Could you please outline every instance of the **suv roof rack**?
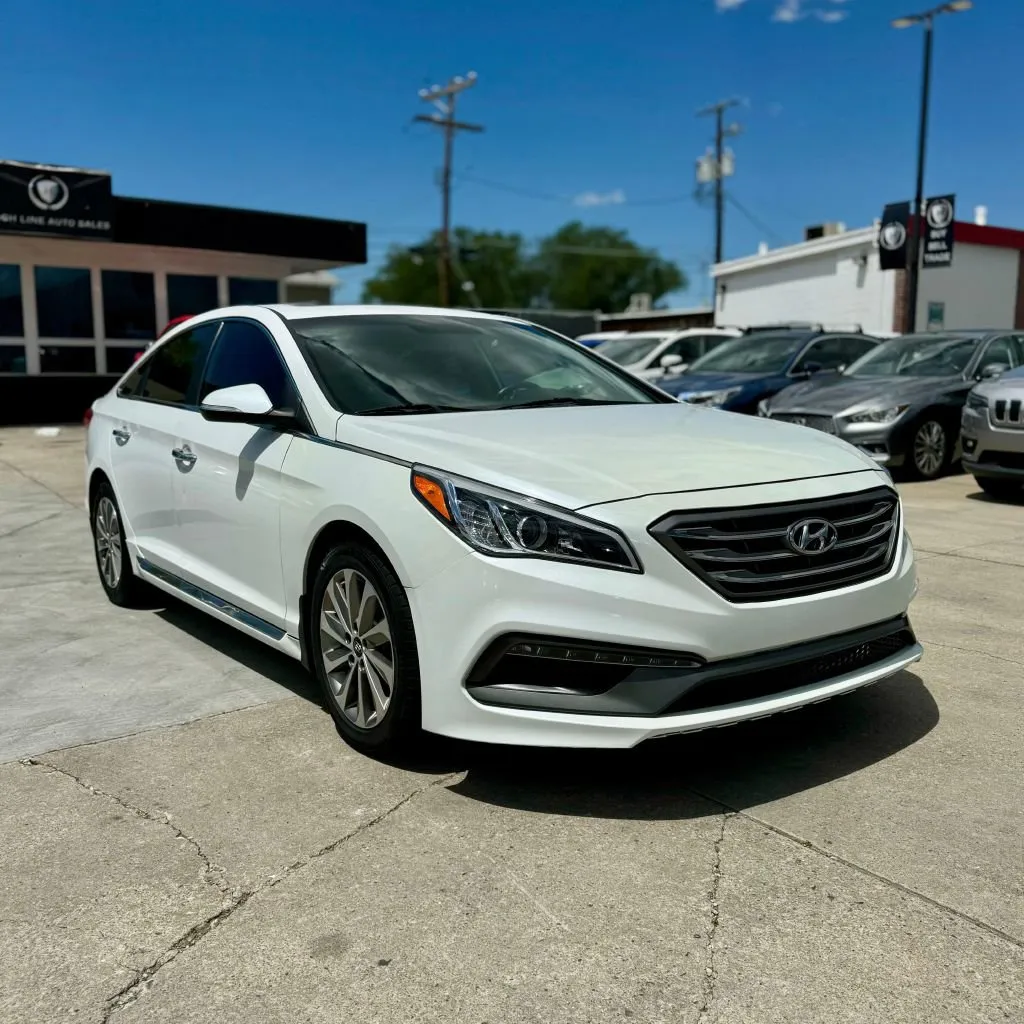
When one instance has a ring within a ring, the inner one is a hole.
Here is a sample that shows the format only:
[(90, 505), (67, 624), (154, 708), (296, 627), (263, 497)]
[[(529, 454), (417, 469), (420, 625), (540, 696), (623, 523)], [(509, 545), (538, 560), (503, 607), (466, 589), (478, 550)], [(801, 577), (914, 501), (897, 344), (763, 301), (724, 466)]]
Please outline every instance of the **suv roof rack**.
[(820, 332), (825, 330), (824, 326), (819, 323), (809, 322), (788, 321), (778, 323), (751, 325), (743, 328), (743, 334), (750, 334), (771, 331), (794, 330), (803, 330)]

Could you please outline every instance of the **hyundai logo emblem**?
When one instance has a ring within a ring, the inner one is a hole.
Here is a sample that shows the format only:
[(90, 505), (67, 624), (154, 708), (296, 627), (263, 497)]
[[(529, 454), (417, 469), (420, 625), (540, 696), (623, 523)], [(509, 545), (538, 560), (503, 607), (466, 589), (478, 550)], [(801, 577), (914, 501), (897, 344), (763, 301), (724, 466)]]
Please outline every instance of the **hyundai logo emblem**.
[(838, 533), (833, 523), (820, 519), (804, 519), (793, 524), (787, 529), (786, 542), (794, 552), (804, 555), (821, 555), (831, 550), (838, 542)]

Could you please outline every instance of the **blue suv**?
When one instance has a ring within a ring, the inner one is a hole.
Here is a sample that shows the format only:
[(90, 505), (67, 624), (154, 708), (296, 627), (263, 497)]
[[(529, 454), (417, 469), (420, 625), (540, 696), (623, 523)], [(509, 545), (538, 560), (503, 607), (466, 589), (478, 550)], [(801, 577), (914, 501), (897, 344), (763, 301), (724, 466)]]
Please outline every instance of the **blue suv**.
[(758, 331), (725, 342), (691, 364), (684, 373), (660, 379), (657, 386), (682, 401), (715, 407), (729, 411), (756, 414), (758, 404), (793, 384), (820, 373), (839, 372), (879, 344), (882, 340), (860, 333), (803, 329), (797, 330)]

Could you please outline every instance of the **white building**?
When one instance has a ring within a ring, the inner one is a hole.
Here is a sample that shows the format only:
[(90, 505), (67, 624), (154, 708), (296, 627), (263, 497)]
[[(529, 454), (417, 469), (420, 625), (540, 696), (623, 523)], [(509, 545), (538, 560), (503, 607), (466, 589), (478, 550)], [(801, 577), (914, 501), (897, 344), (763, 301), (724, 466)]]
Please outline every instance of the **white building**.
[[(836, 327), (859, 325), (867, 333), (905, 332), (903, 309), (906, 284), (906, 271), (880, 271), (876, 225), (848, 231), (840, 224), (825, 227), (831, 233), (772, 251), (763, 245), (757, 254), (716, 264), (711, 271), (716, 290), (715, 325), (739, 327), (789, 321), (813, 322)], [(918, 329), (993, 328), (1024, 327), (1024, 231), (988, 226), (980, 207), (976, 223), (955, 222), (952, 266), (925, 268), (920, 271), (917, 319)]]

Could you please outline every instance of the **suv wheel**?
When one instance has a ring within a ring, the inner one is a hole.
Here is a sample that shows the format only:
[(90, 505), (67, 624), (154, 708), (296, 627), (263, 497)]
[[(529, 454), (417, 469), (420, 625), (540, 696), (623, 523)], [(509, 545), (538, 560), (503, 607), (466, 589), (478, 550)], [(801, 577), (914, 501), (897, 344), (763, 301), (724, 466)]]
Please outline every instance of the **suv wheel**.
[(948, 468), (952, 460), (953, 445), (947, 429), (938, 419), (926, 418), (919, 423), (913, 433), (910, 448), (910, 461), (912, 469), (918, 477), (929, 480), (939, 478)]
[(320, 566), (312, 593), (309, 634), (313, 666), (324, 693), (326, 704), (340, 734), (355, 748), (383, 753), (413, 739), (420, 728), (420, 689), (417, 650), (411, 612), (405, 592), (391, 567), (372, 548), (356, 543), (343, 543), (330, 550)]

